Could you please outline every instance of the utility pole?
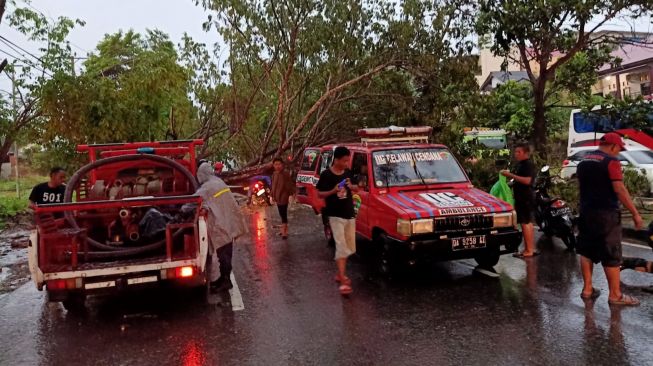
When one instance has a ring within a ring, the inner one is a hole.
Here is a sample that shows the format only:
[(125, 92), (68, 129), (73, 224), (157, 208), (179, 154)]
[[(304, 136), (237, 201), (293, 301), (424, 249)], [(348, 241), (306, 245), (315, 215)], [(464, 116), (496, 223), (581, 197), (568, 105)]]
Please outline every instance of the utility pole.
[[(16, 191), (17, 198), (20, 199), (19, 173), (19, 168), (18, 149), (17, 142), (18, 141), (14, 140), (14, 145), (15, 167)], [(15, 68), (14, 68), (11, 75), (12, 87), (12, 103), (13, 117), (13, 121), (15, 124), (17, 119), (16, 96), (15, 72)]]

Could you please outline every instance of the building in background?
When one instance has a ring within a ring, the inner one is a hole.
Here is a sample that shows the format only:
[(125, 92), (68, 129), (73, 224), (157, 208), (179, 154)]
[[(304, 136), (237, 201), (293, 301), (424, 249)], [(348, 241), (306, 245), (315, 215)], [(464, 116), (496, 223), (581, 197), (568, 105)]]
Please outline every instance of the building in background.
[(593, 88), (592, 92), (596, 95), (606, 96), (611, 95), (619, 99), (626, 97), (635, 98), (641, 96), (647, 99), (652, 99), (651, 82), (653, 75), (653, 38), (650, 38), (647, 42), (622, 45), (615, 49), (612, 54), (618, 57), (622, 60), (620, 65), (616, 67), (612, 65), (605, 65), (599, 70), (600, 80)]

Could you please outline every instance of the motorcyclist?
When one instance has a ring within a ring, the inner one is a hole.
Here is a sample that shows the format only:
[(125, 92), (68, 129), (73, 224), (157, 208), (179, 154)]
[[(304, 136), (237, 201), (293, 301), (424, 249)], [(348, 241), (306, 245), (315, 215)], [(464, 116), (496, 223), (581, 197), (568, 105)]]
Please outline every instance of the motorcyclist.
[(253, 188), (256, 183), (260, 181), (264, 183), (266, 188), (270, 188), (272, 186), (272, 182), (270, 177), (265, 175), (257, 175), (248, 179), (248, 184), (249, 190), (248, 188), (247, 193), (248, 203), (251, 203), (252, 194), (257, 192), (253, 192)]

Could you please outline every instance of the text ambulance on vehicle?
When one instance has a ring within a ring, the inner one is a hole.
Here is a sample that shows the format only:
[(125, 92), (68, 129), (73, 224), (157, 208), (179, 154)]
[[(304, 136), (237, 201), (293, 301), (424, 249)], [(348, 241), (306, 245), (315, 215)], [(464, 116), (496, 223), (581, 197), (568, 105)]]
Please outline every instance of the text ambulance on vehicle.
[[(361, 188), (354, 198), (357, 214), (356, 220), (357, 234), (363, 238), (371, 240), (381, 253), (380, 269), (385, 272), (401, 262), (414, 263), (420, 260), (443, 260), (473, 258), (484, 268), (492, 267), (499, 261), (499, 255), (516, 251), (521, 241), (521, 235), (517, 228), (516, 216), (512, 206), (474, 187), (461, 166), (446, 146), (428, 143), (432, 129), (428, 127), (408, 127), (404, 128), (392, 126), (387, 128), (359, 129), (360, 143), (345, 143), (337, 146), (345, 146), (352, 151), (350, 170)], [(298, 201), (312, 207), (317, 215), (322, 212), (324, 201), (318, 198), (316, 187), (321, 172), (329, 168), (336, 145), (306, 148), (296, 182)], [(327, 239), (331, 239), (327, 220), (323, 217)]]

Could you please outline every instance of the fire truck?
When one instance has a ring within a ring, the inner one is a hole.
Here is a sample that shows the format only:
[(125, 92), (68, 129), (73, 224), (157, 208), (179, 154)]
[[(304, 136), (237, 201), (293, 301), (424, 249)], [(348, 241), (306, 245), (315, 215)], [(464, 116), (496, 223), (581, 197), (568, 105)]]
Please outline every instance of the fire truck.
[[(358, 236), (373, 243), (374, 247), (380, 251), (380, 271), (389, 272), (398, 265), (426, 260), (444, 260), (474, 258), (480, 266), (487, 268), (495, 265), (502, 254), (515, 252), (521, 241), (521, 234), (517, 227), (516, 215), (512, 206), (474, 187), (460, 164), (445, 145), (428, 143), (432, 131), (430, 127), (394, 127), (362, 129), (357, 132), (361, 139), (359, 143), (343, 143), (352, 153), (350, 170), (361, 189), (353, 196), (356, 209), (356, 228)], [(309, 206), (318, 214), (322, 214), (327, 240), (331, 240), (328, 222), (323, 213), (324, 201), (318, 197), (316, 185), (322, 172), (330, 167), (336, 145), (306, 148), (296, 181), (298, 202)]]
[(31, 233), (28, 251), (29, 266), (33, 281), (38, 289), (47, 291), (49, 301), (61, 302), (69, 310), (82, 308), (87, 295), (115, 292), (165, 282), (170, 282), (185, 286), (206, 288), (207, 280), (208, 237), (205, 217), (201, 209), (201, 199), (194, 194), (198, 187), (196, 176), (196, 147), (203, 144), (202, 140), (86, 145), (78, 146), (77, 151), (89, 155), (89, 163), (72, 175), (66, 187), (63, 203), (36, 206), (35, 211), (36, 229)]

